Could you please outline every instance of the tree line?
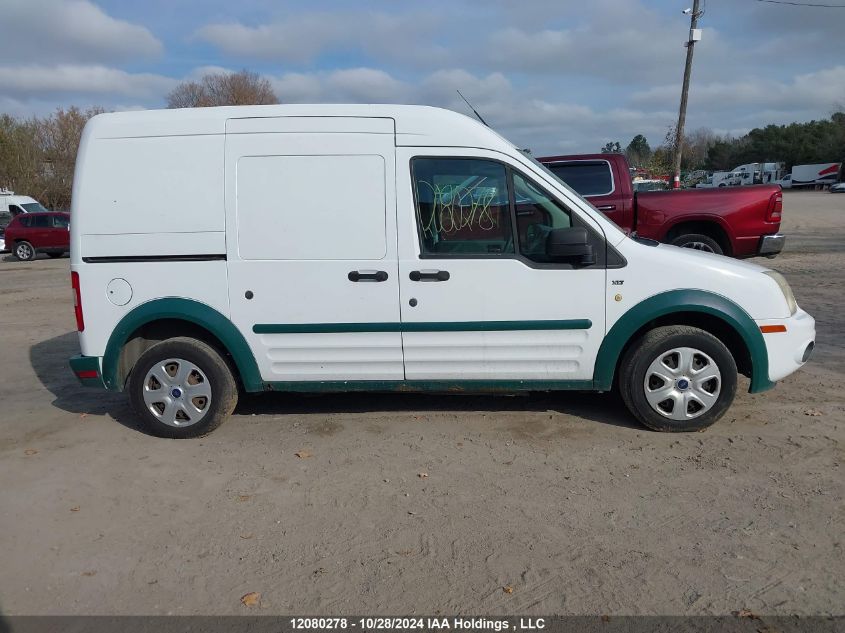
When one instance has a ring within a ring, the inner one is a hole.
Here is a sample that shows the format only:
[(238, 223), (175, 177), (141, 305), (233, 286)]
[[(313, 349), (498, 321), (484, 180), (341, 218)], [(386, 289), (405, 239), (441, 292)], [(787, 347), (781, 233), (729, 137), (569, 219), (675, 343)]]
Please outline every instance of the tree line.
[[(829, 119), (784, 125), (768, 125), (762, 128), (755, 128), (741, 137), (721, 136), (717, 135), (707, 128), (701, 128), (684, 136), (682, 151), (682, 170), (728, 171), (742, 164), (757, 162), (784, 162), (788, 172), (794, 165), (830, 162), (845, 162), (845, 111), (833, 113)], [(601, 148), (601, 153), (614, 152), (624, 153), (632, 166), (640, 167), (655, 175), (670, 174), (675, 145), (674, 130), (670, 129), (659, 146), (653, 151), (644, 135), (637, 134), (624, 149), (619, 142), (609, 142)]]

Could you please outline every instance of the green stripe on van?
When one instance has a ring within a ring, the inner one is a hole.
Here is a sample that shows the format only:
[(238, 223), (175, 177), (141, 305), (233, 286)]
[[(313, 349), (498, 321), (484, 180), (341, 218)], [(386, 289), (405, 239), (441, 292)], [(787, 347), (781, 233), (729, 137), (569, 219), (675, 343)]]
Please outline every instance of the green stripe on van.
[(525, 331), (548, 330), (583, 330), (592, 328), (592, 322), (588, 319), (575, 319), (571, 320), (495, 321), (399, 323), (395, 322), (373, 323), (330, 323), (308, 324), (255, 324), (252, 331), (257, 334), (323, 333), (391, 332), (460, 332), (483, 331)]
[(415, 380), (375, 381), (289, 381), (264, 383), (269, 391), (312, 393), (341, 393), (361, 391), (376, 392), (421, 393), (510, 393), (524, 391), (562, 391), (566, 390), (589, 391), (593, 390), (593, 380), (483, 380)]

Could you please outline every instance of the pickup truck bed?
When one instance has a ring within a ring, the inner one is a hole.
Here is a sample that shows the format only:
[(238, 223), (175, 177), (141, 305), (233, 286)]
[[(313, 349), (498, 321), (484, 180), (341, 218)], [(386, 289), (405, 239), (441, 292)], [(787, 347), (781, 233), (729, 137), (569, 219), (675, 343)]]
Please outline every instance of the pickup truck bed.
[(715, 252), (741, 258), (759, 255), (774, 256), (782, 250), (785, 239), (779, 232), (782, 209), (782, 191), (777, 185), (765, 185), (668, 191), (634, 192), (626, 157), (621, 154), (595, 154), (587, 155), (546, 157), (538, 159), (623, 229), (658, 241)]

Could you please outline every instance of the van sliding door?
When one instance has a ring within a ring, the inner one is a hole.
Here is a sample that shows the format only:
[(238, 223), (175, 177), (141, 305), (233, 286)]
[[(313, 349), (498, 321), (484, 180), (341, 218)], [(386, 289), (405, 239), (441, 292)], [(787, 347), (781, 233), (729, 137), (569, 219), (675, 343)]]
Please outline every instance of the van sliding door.
[(404, 376), (401, 340), (395, 216), (395, 145), (394, 120), (382, 118), (318, 117), (228, 119), (226, 128), (225, 179), (227, 251), (231, 316), (251, 346), (264, 381), (281, 388), (304, 382), (403, 380)]

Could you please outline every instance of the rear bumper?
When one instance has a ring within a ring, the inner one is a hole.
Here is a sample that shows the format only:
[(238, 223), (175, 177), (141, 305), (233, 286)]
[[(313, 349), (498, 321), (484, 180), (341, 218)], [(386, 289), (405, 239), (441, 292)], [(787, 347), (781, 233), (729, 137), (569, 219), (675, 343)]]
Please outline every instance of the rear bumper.
[(105, 389), (106, 387), (102, 377), (101, 358), (97, 357), (77, 355), (69, 359), (70, 366), (74, 374), (83, 386)]
[(756, 321), (758, 326), (784, 326), (787, 330), (763, 334), (768, 356), (769, 378), (772, 383), (780, 380), (794, 372), (809, 360), (815, 346), (815, 322), (813, 317), (799, 308), (793, 317), (785, 319), (775, 319)]
[(779, 233), (769, 235), (765, 235), (760, 238), (758, 249), (758, 255), (765, 256), (773, 256), (778, 254), (783, 250), (785, 243), (785, 235)]

